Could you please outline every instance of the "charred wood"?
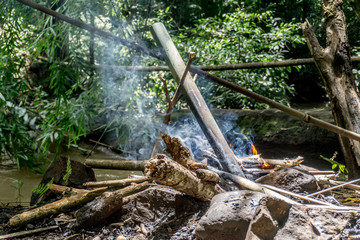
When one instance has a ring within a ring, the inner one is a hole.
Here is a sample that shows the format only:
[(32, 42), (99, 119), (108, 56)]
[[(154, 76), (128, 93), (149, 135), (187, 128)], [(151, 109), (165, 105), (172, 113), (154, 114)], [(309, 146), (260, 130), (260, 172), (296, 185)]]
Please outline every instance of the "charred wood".
[(194, 173), (178, 163), (166, 156), (159, 153), (156, 158), (153, 158), (148, 161), (145, 166), (145, 175), (150, 178), (157, 182), (171, 187), (186, 194), (199, 199), (205, 201), (211, 200), (213, 196), (224, 191), (220, 186), (212, 182), (204, 181), (198, 178)]

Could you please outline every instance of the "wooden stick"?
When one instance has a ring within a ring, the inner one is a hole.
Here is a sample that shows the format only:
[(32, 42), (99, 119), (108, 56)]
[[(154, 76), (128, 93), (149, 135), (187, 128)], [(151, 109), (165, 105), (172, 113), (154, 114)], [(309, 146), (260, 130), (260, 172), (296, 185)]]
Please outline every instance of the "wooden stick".
[(74, 193), (78, 194), (79, 193), (85, 193), (89, 192), (89, 190), (73, 188), (71, 187), (59, 185), (53, 183), (52, 185), (51, 183), (50, 190), (56, 193), (62, 194), (67, 191), (69, 190)]
[(325, 205), (331, 207), (337, 207), (337, 206), (332, 204), (315, 199), (311, 198), (307, 196), (303, 196), (299, 194), (294, 193), (289, 191), (272, 186), (263, 184), (261, 184), (265, 187), (271, 190), (284, 194), (301, 199), (315, 203), (322, 205)]
[(94, 182), (88, 182), (83, 184), (84, 186), (88, 188), (107, 187), (113, 186), (120, 187), (124, 187), (132, 184), (133, 183), (140, 183), (149, 180), (147, 177), (138, 177), (134, 178), (130, 178), (119, 180), (113, 180)]
[(53, 230), (59, 228), (59, 226), (48, 226), (50, 227), (45, 227), (31, 230), (23, 231), (9, 234), (3, 235), (0, 236), (0, 239), (6, 239), (17, 238), (29, 235), (46, 231)]
[(333, 190), (339, 188), (346, 186), (350, 184), (355, 183), (360, 181), (360, 179), (357, 179), (353, 180), (349, 182), (348, 182), (335, 186), (319, 191), (311, 194), (308, 194), (306, 197), (314, 196), (319, 194)]
[(161, 137), (164, 132), (165, 134), (165, 131), (170, 121), (171, 114), (174, 108), (178, 102), (180, 98), (180, 90), (183, 86), (185, 79), (187, 75), (195, 54), (194, 52), (190, 52), (189, 54), (189, 58), (185, 68), (184, 72), (180, 81), (177, 87), (174, 95), (172, 99), (171, 100), (170, 95), (167, 87), (166, 80), (159, 75), (158, 76), (161, 80), (163, 83), (167, 100), (168, 102), (168, 109), (167, 109), (165, 117), (163, 121), (163, 125), (158, 137), (157, 138), (152, 151), (151, 158), (155, 157), (159, 150), (161, 145)]
[[(244, 158), (239, 158), (239, 161), (241, 161), (244, 163), (260, 163), (260, 164), (264, 161), (269, 164), (272, 165), (276, 165), (284, 167), (288, 167), (297, 166), (301, 164), (304, 160), (304, 158), (299, 156), (295, 159), (288, 159), (286, 158), (282, 160), (278, 159), (266, 159), (258, 157), (259, 158), (254, 157), (256, 159), (252, 159), (253, 157), (251, 156)], [(257, 154), (256, 156), (258, 156)]]
[(96, 197), (100, 195), (105, 192), (108, 188), (101, 188), (83, 193), (77, 194), (70, 197), (67, 197), (52, 203), (47, 204), (43, 206), (16, 215), (10, 218), (8, 225), (12, 228), (14, 228), (22, 226), (34, 221), (65, 211), (70, 208), (80, 205), (93, 200)]
[(314, 175), (330, 175), (334, 174), (334, 171), (307, 171), (310, 173)]
[(268, 196), (280, 199), (290, 204), (292, 204), (301, 205), (301, 204), (276, 192), (265, 187), (262, 184), (256, 183), (248, 179), (226, 172), (214, 168), (208, 167), (215, 172), (221, 177), (225, 179), (227, 179), (233, 182), (241, 189), (247, 189), (249, 190), (261, 192), (268, 195)]
[(116, 159), (118, 160), (112, 159), (108, 159), (110, 160), (104, 159), (86, 159), (84, 164), (90, 167), (102, 169), (112, 169), (127, 170), (142, 171), (144, 170), (145, 160), (128, 160)]

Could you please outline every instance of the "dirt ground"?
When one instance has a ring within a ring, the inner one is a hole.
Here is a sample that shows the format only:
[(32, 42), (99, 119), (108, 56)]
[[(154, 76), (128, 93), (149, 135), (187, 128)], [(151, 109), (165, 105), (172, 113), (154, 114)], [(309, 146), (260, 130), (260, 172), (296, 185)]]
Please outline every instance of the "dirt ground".
[(41, 232), (18, 237), (14, 237), (10, 239), (23, 239), (28, 240), (32, 239), (45, 240), (45, 239), (50, 240), (89, 239), (107, 239), (111, 240), (138, 239), (138, 240), (145, 239), (190, 239), (188, 240), (195, 239), (194, 235), (194, 231), (198, 221), (205, 212), (201, 211), (183, 216), (180, 218), (174, 218), (166, 221), (165, 224), (160, 222), (154, 222), (154, 224), (144, 223), (146, 224), (136, 224), (130, 221), (132, 220), (117, 222), (116, 217), (112, 218), (101, 226), (89, 228), (90, 229), (72, 229), (75, 218), (76, 211), (71, 211), (47, 218), (32, 224), (27, 224), (27, 226), (19, 229), (11, 229), (6, 225), (10, 217), (28, 209), (20, 206), (2, 206), (0, 209), (0, 240), (2, 235), (25, 231), (34, 230), (53, 226), (57, 228)]

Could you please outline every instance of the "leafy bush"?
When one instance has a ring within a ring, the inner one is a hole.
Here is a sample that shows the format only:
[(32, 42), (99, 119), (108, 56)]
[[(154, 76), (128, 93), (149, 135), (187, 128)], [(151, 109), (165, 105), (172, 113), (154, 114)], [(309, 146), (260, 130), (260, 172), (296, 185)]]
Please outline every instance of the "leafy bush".
[[(199, 20), (194, 28), (186, 27), (177, 40), (176, 45), (185, 52), (192, 51), (197, 52), (196, 59), (198, 65), (208, 65), (231, 64), (248, 62), (275, 61), (284, 60), (286, 52), (297, 44), (304, 43), (304, 39), (298, 33), (300, 27), (299, 24), (285, 23), (280, 19), (272, 17), (272, 12), (256, 13), (247, 13), (242, 9), (238, 8), (235, 12), (224, 14), (222, 18), (208, 18)], [(293, 90), (292, 86), (288, 86), (285, 81), (291, 68), (268, 68), (266, 69), (227, 71), (217, 72), (215, 74), (245, 87), (274, 100), (284, 103), (288, 102), (288, 94), (291, 94)], [(232, 91), (216, 85), (211, 85), (213, 90), (209, 91), (207, 83), (202, 91), (207, 93), (207, 98), (215, 107), (228, 108), (262, 108), (263, 105)]]

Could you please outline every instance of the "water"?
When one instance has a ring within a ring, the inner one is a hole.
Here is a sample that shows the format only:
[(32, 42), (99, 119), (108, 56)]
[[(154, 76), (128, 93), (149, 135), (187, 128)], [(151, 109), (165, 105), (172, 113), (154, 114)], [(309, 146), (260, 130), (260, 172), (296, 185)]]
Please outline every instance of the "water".
[[(37, 187), (43, 177), (28, 170), (24, 170), (18, 171), (16, 166), (9, 165), (7, 166), (0, 166), (0, 205), (9, 204), (13, 205), (16, 204), (20, 204), (24, 206), (29, 206), (30, 199), (33, 189)], [(127, 178), (129, 174), (143, 175), (142, 171), (128, 171), (120, 170), (98, 169), (94, 169), (95, 174), (97, 181), (110, 180), (122, 179)], [(105, 148), (98, 147), (89, 158), (96, 159), (116, 159), (120, 157)], [(69, 155), (72, 160), (74, 160), (84, 163), (86, 156), (82, 152), (74, 148), (70, 153), (63, 153)], [(87, 149), (92, 149), (92, 146), (84, 144), (81, 144), (81, 147)], [(24, 183), (21, 187), (17, 182), (18, 179)]]

